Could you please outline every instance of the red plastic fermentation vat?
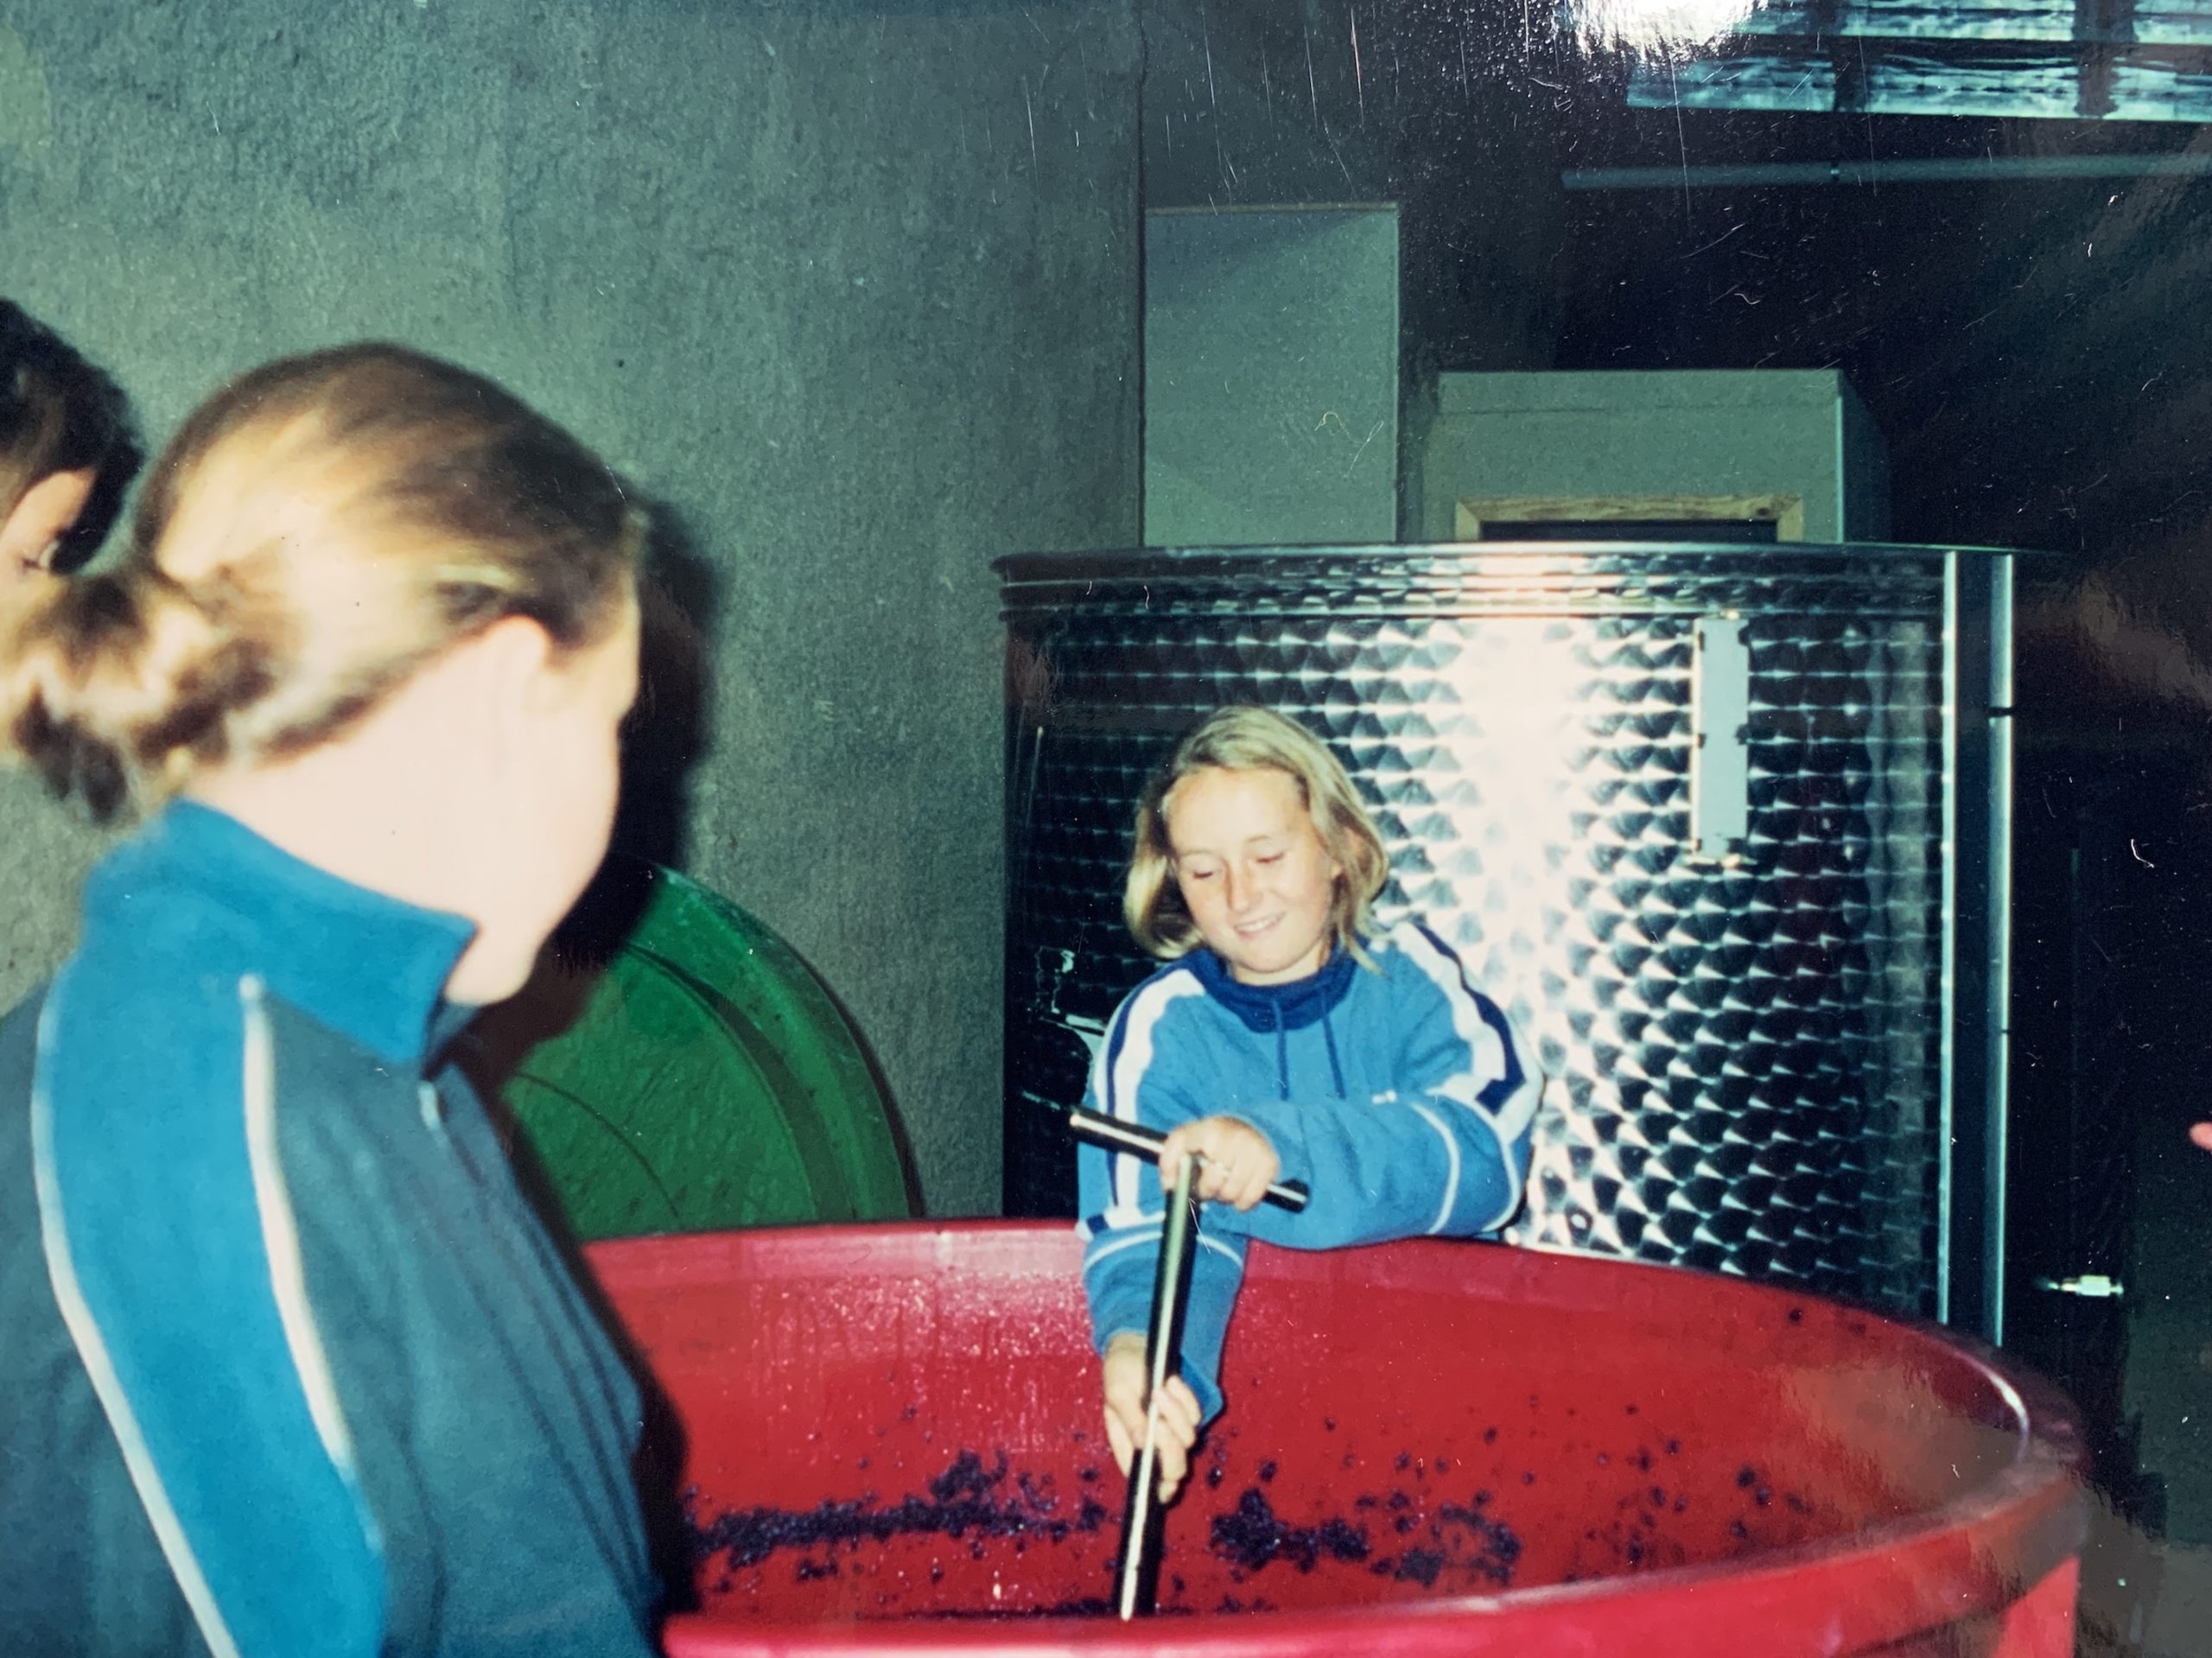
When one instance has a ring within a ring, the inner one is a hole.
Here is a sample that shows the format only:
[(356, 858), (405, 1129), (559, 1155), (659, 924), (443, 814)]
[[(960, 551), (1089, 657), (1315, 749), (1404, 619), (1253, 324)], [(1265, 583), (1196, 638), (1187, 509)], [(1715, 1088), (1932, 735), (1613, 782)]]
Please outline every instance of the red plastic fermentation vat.
[(1255, 1247), (1225, 1366), (1228, 1401), (1169, 1519), (1160, 1617), (1129, 1625), (1105, 1617), (1123, 1486), (1103, 1442), (1072, 1232), (1063, 1224), (976, 1223), (806, 1228), (598, 1244), (593, 1265), (682, 1418), (698, 1606), (671, 1619), (665, 1644), (679, 1658), (934, 1652), (1180, 1654), (1258, 1658), (1401, 1655), (1982, 1655), (2058, 1658), (2069, 1652), (2084, 1509), (2075, 1422), (2055, 1393), (1942, 1335), (1788, 1291), (1690, 1272), (1486, 1246), (1420, 1242), (1313, 1256)]

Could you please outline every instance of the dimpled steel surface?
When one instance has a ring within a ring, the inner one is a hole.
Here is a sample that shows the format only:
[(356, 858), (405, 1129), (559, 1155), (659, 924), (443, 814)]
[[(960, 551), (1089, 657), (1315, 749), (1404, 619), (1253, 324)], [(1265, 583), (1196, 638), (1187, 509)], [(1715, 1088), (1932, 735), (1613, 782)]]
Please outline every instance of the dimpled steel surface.
[[(1033, 555), (1001, 561), (1009, 634), (1007, 1196), (1014, 1214), (1071, 1213), (1071, 1152), (1046, 1107), (1079, 1101), (1091, 1052), (1116, 1001), (1148, 970), (1118, 918), (1130, 822), (1142, 780), (1198, 715), (1226, 701), (1263, 702), (1306, 721), (1346, 762), (1383, 831), (1395, 869), (1381, 917), (1424, 916), (1538, 1043), (1550, 1081), (1536, 1130), (1535, 1172), (1516, 1241), (1778, 1278), (1923, 1314), (1936, 1309), (1942, 1156), (1945, 550), (1922, 548), (1479, 544), (1451, 547)], [(1690, 836), (1692, 635), (1700, 617), (1740, 617), (1751, 653), (1749, 835), (1727, 859), (1694, 856)]]

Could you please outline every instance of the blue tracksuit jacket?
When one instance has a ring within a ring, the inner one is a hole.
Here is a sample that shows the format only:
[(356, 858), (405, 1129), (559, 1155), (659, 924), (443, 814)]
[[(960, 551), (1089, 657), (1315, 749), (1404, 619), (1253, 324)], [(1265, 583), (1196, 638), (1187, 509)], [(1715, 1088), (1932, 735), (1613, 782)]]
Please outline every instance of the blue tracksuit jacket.
[[(1265, 1203), (1244, 1215), (1216, 1204), (1204, 1210), (1183, 1344), (1183, 1371), (1209, 1419), (1221, 1409), (1218, 1362), (1249, 1238), (1313, 1250), (1421, 1236), (1478, 1236), (1497, 1232), (1519, 1209), (1529, 1162), (1529, 1132), (1542, 1082), (1533, 1057), (1501, 1008), (1468, 983), (1455, 954), (1427, 928), (1408, 922), (1368, 943), (1372, 969), (1339, 950), (1313, 976), (1281, 987), (1243, 985), (1205, 948), (1147, 980), (1116, 1010), (1092, 1068), (1089, 1109), (1163, 1130), (1202, 1115), (1232, 1115), (1264, 1132), (1281, 1159), (1283, 1178), (1309, 1185), (1309, 1207), (1294, 1216)], [(1099, 1348), (1117, 1332), (1147, 1329), (1164, 1204), (1156, 1167), (1141, 1159), (1085, 1147), (1077, 1154), (1084, 1281)]]
[(87, 886), (81, 946), (40, 1001), (0, 1021), (0, 1653), (101, 1658), (198, 1653), (225, 1658), (647, 1657), (657, 1595), (632, 1461), (642, 1420), (639, 1388), (518, 1188), (487, 1114), (450, 1062), (458, 1011), (440, 1000), (470, 924), (362, 890), (290, 857), (228, 816), (183, 802), (107, 859)]

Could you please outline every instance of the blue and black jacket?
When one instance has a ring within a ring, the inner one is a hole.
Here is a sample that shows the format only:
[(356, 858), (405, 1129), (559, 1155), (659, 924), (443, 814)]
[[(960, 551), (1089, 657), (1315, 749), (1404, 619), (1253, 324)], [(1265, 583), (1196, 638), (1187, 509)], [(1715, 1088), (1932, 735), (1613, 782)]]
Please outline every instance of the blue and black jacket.
[(640, 1423), (639, 1390), (517, 1186), (491, 1122), (447, 1057), (461, 1014), (440, 1001), (470, 925), (361, 890), (284, 854), (226, 816), (185, 803), (108, 858), (87, 884), (80, 948), (41, 997), (0, 1024), (0, 1650), (48, 1655), (646, 1655), (656, 1597), (632, 1467)]
[[(1313, 976), (1278, 987), (1239, 984), (1205, 948), (1148, 978), (1118, 1008), (1095, 1058), (1088, 1093), (1089, 1109), (1163, 1130), (1199, 1117), (1227, 1115), (1251, 1123), (1271, 1140), (1287, 1178), (1309, 1185), (1309, 1206), (1295, 1216), (1264, 1204), (1246, 1213), (1212, 1204), (1204, 1210), (1182, 1347), (1183, 1372), (1209, 1419), (1220, 1410), (1219, 1356), (1250, 1237), (1294, 1248), (1323, 1249), (1421, 1236), (1478, 1236), (1496, 1233), (1519, 1209), (1530, 1160), (1530, 1128), (1543, 1081), (1533, 1057), (1501, 1007), (1470, 985), (1454, 953), (1427, 927), (1406, 922), (1367, 943), (1372, 968), (1339, 950)], [(1084, 1281), (1099, 1349), (1116, 1333), (1147, 1329), (1164, 1204), (1156, 1166), (1141, 1159), (1085, 1147), (1077, 1154)]]

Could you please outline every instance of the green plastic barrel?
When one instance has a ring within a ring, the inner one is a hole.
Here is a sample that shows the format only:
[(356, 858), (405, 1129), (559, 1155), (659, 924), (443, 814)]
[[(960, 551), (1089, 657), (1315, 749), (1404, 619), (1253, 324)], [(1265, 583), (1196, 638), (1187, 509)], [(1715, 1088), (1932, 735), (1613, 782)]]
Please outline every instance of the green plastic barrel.
[(613, 880), (624, 920), (610, 946), (550, 950), (525, 994), (485, 1020), (485, 1049), (495, 1056), (496, 1086), (534, 1157), (542, 1185), (583, 1240), (779, 1223), (905, 1218), (913, 1212), (903, 1159), (887, 1108), (854, 1030), (811, 970), (766, 924), (739, 906), (672, 870), (635, 863)]

